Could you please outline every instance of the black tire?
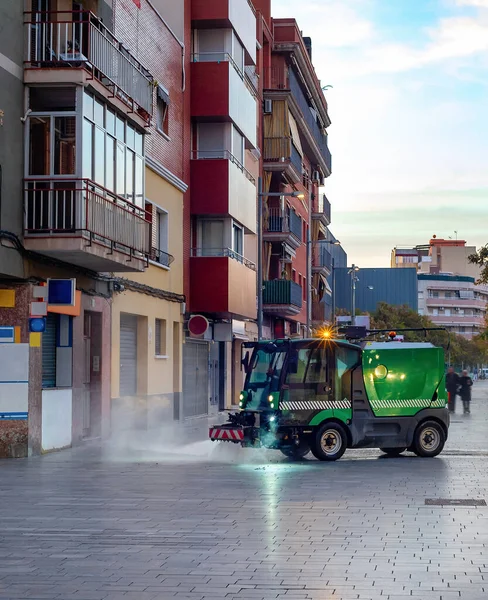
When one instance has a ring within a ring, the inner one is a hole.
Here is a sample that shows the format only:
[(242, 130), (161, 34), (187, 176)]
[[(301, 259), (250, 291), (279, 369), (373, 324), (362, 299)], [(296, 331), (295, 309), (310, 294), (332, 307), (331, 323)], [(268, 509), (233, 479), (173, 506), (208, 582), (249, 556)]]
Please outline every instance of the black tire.
[(443, 450), (446, 440), (446, 435), (442, 426), (437, 421), (426, 421), (418, 425), (415, 431), (412, 447), (414, 453), (421, 457), (435, 457)]
[(317, 429), (311, 445), (311, 450), (313, 454), (318, 460), (325, 461), (335, 461), (342, 457), (347, 447), (347, 435), (345, 429), (337, 423), (330, 422), (324, 424)]
[(304, 458), (310, 451), (310, 447), (308, 443), (304, 442), (300, 442), (298, 446), (289, 447), (285, 448), (280, 448), (281, 453), (289, 458), (297, 460)]
[(381, 452), (389, 456), (398, 456), (403, 453), (406, 449), (405, 447), (403, 448), (380, 448)]

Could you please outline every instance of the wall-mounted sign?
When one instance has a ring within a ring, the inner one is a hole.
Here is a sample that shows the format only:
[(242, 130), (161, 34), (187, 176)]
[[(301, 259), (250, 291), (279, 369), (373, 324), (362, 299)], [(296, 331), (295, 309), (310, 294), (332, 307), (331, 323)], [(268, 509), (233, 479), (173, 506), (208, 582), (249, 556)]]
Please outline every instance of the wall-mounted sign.
[(3, 326), (1, 327), (0, 328), (0, 343), (15, 343), (15, 328), (13, 327), (7, 326)]
[(193, 315), (188, 322), (188, 329), (191, 335), (195, 337), (200, 337), (204, 335), (207, 331), (209, 327), (209, 322), (204, 316), (200, 315)]
[(46, 319), (43, 317), (35, 317), (29, 319), (29, 332), (34, 333), (43, 333), (45, 332), (46, 324)]
[(76, 279), (48, 279), (48, 304), (58, 306), (75, 306), (76, 298)]

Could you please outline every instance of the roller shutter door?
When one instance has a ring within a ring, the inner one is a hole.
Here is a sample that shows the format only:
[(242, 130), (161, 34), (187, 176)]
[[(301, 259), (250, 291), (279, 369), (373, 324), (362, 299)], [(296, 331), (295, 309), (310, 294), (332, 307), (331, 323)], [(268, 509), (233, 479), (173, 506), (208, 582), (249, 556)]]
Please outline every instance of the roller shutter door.
[(183, 349), (183, 417), (186, 418), (200, 416), (208, 414), (209, 410), (209, 380), (208, 376), (209, 362), (209, 348), (208, 343), (186, 340)]
[(137, 317), (132, 315), (122, 314), (120, 318), (120, 397), (136, 395), (137, 391)]

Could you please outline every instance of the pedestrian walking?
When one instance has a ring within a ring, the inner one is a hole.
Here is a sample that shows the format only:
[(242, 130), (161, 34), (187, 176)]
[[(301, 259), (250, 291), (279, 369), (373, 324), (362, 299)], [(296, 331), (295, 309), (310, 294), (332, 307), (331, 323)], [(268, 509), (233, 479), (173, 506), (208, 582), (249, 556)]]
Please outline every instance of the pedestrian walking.
[(448, 394), (448, 407), (449, 411), (454, 413), (455, 409), (456, 395), (457, 395), (460, 382), (460, 378), (451, 365), (448, 369), (446, 377), (446, 387)]
[(468, 374), (468, 370), (463, 370), (460, 378), (459, 379), (459, 393), (461, 398), (463, 402), (463, 406), (464, 414), (470, 414), (471, 390), (473, 383), (472, 379)]

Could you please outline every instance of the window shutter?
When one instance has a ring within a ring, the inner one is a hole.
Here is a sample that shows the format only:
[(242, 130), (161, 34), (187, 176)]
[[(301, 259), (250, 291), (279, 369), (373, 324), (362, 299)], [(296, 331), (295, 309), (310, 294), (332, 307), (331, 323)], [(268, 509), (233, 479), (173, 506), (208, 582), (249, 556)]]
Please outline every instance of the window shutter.
[(42, 336), (42, 388), (50, 388), (55, 387), (56, 383), (56, 338), (57, 322), (58, 316), (54, 314), (48, 314), (46, 321), (46, 329)]

